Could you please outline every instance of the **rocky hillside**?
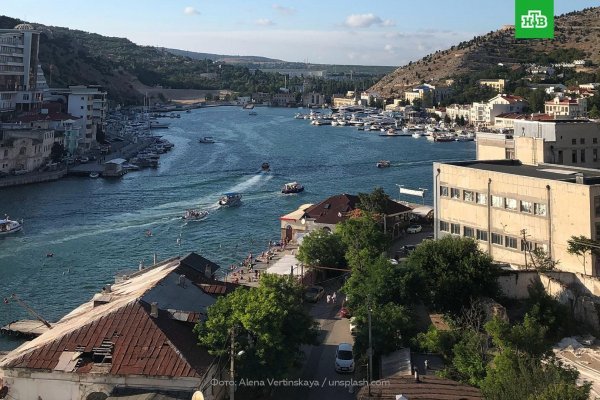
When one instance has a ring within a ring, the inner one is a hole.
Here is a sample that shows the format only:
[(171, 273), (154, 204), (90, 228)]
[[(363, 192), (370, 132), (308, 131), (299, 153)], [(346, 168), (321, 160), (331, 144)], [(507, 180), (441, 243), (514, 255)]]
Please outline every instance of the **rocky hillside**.
[(387, 97), (392, 97), (415, 85), (425, 82), (437, 83), (469, 73), (484, 71), (501, 63), (507, 66), (524, 63), (538, 63), (572, 61), (569, 57), (584, 55), (596, 65), (600, 65), (600, 6), (562, 15), (555, 18), (555, 38), (551, 40), (514, 40), (514, 28), (508, 27), (474, 38), (467, 42), (463, 42), (446, 50), (436, 52), (399, 68), (379, 81), (371, 90), (376, 91)]

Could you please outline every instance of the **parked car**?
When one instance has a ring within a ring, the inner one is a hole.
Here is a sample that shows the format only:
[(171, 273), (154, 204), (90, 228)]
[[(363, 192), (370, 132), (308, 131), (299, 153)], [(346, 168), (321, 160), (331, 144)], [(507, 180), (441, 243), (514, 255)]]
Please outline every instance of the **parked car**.
[(344, 304), (340, 310), (339, 314), (341, 318), (350, 318), (351, 316), (351, 312), (349, 308), (346, 306)]
[(397, 262), (399, 261), (393, 258), (391, 258), (390, 260), (389, 258), (389, 262), (393, 265), (398, 265), (399, 263)]
[(352, 345), (348, 343), (340, 343), (336, 349), (335, 368), (336, 372), (346, 372), (350, 373), (354, 372), (355, 367), (354, 363)]
[(323, 297), (324, 293), (324, 288), (320, 286), (315, 285), (308, 287), (304, 294), (304, 298), (306, 301), (313, 302), (317, 302)]
[(410, 225), (407, 229), (407, 233), (411, 234), (418, 233), (422, 231), (422, 227), (423, 226), (414, 224), (415, 225)]

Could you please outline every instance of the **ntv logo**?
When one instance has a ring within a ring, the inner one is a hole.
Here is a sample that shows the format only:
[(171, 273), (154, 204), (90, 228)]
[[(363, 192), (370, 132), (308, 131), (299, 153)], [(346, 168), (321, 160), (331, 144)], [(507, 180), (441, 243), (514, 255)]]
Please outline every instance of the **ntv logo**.
[(546, 16), (544, 16), (540, 10), (530, 10), (527, 15), (521, 15), (521, 28), (526, 29), (542, 29), (547, 28), (548, 24), (548, 20)]

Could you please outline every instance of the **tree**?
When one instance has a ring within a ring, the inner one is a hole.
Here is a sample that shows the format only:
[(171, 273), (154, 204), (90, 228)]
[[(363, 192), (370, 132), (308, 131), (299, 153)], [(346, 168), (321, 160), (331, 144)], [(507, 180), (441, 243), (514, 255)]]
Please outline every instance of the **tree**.
[(371, 193), (358, 193), (359, 202), (358, 207), (362, 210), (372, 213), (385, 214), (390, 197), (389, 195), (385, 193), (384, 189), (380, 187), (376, 187)]
[(453, 353), (452, 366), (459, 375), (458, 379), (471, 385), (476, 386), (480, 385), (486, 375), (486, 366), (488, 362), (488, 355), (487, 336), (479, 332), (469, 329), (463, 329), (460, 334), (460, 338), (453, 348)]
[(446, 124), (450, 124), (451, 122), (451, 118), (446, 114), (444, 118), (444, 121)]
[(592, 254), (598, 256), (600, 255), (600, 243), (597, 242), (584, 236), (572, 236), (568, 241), (568, 246), (567, 250), (569, 254), (573, 254), (581, 257), (584, 269), (584, 274), (587, 274), (586, 269), (586, 254)]
[(495, 346), (501, 350), (512, 349), (518, 351), (524, 352), (533, 356), (541, 356), (548, 351), (549, 346), (546, 340), (547, 327), (540, 324), (538, 320), (526, 313), (523, 323), (512, 325), (508, 322), (496, 317), (486, 324), (486, 330), (490, 335)]
[(66, 151), (63, 145), (57, 142), (54, 142), (51, 149), (50, 157), (52, 161), (56, 163), (61, 161), (64, 156), (66, 155)]
[(597, 105), (593, 105), (589, 112), (589, 118), (595, 119), (599, 119), (600, 117), (600, 110), (599, 110)]
[(466, 123), (464, 115), (461, 115), (459, 121), (459, 125), (461, 126), (465, 126)]
[(446, 312), (457, 315), (463, 307), (468, 307), (472, 300), (482, 296), (493, 297), (498, 291), (498, 285), (496, 281), (499, 269), (492, 263), (492, 258), (480, 251), (476, 242), (469, 238), (447, 236), (439, 240), (423, 242), (411, 253), (407, 260), (407, 264), (415, 269), (420, 276), (422, 281), (421, 292), (423, 297), (423, 301), (437, 311)]
[(382, 232), (379, 222), (379, 218), (369, 214), (365, 214), (358, 217), (348, 219), (344, 221), (336, 227), (336, 234), (340, 237), (342, 242), (346, 249), (346, 259), (349, 265), (353, 269), (357, 268), (361, 269), (387, 251), (390, 243), (390, 238)]
[(228, 296), (219, 298), (216, 303), (208, 308), (208, 317), (206, 321), (198, 323), (195, 328), (201, 346), (206, 347), (210, 354), (217, 356), (228, 353), (231, 333), (235, 332), (234, 340), (236, 352), (244, 350), (244, 353), (237, 362), (236, 372), (242, 377), (249, 379), (280, 379), (302, 360), (301, 345), (316, 344), (317, 332), (316, 325), (301, 303), (303, 289), (292, 277), (266, 274), (261, 278), (258, 288), (239, 288)]
[(346, 248), (341, 236), (323, 229), (318, 229), (305, 236), (298, 250), (297, 258), (306, 265), (332, 267), (341, 267), (346, 265), (345, 256)]

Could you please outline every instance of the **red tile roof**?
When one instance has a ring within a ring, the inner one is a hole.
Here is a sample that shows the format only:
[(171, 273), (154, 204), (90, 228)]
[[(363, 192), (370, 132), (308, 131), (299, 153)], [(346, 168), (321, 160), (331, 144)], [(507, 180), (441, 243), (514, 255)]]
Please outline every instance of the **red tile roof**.
[[(106, 372), (115, 375), (136, 375), (174, 377), (200, 377), (210, 365), (213, 358), (204, 350), (197, 346), (197, 338), (193, 332), (191, 324), (174, 321), (167, 311), (159, 310), (158, 319), (150, 315), (150, 305), (140, 300), (136, 300), (118, 309), (49, 342), (13, 360), (6, 366), (10, 368), (22, 368), (52, 370), (56, 367), (63, 352), (83, 352), (80, 358), (81, 362), (73, 366), (72, 372), (82, 373), (91, 372), (105, 364)], [(103, 349), (110, 358), (102, 360)]]
[(425, 375), (420, 377), (420, 382), (416, 382), (413, 376), (394, 375), (385, 379), (388, 383), (377, 385), (375, 384), (371, 385), (371, 395), (369, 398), (369, 391), (367, 386), (362, 387), (357, 396), (357, 400), (365, 400), (371, 398), (386, 400), (395, 400), (397, 395), (403, 394), (408, 400), (483, 400), (483, 395), (479, 389), (444, 378), (438, 377), (434, 375)]
[(77, 120), (81, 118), (73, 116), (72, 115), (60, 112), (53, 112), (55, 113), (41, 114), (40, 113), (36, 114), (22, 115), (15, 120), (18, 122), (27, 123), (41, 121), (63, 121), (71, 119), (72, 120)]
[(501, 97), (506, 100), (510, 102), (509, 103), (513, 104), (517, 102), (526, 102), (526, 101), (523, 97), (519, 96), (511, 95), (502, 95)]

